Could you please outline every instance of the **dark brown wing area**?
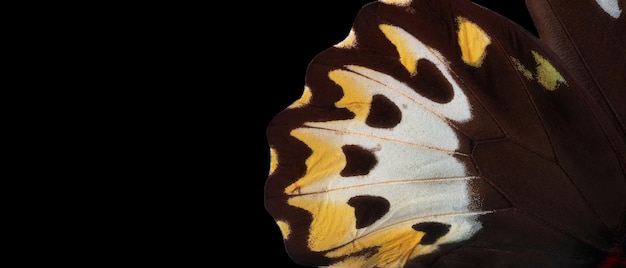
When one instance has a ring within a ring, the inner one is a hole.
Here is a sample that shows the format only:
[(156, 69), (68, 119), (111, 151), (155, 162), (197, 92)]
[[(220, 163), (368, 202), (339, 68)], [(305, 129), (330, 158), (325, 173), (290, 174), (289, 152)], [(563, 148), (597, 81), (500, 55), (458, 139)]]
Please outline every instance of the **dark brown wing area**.
[(626, 133), (626, 78), (626, 35), (626, 0), (602, 1), (585, 0), (581, 1), (559, 0), (526, 0), (527, 5), (540, 36), (541, 40), (555, 52), (571, 70), (573, 75), (579, 80), (595, 101), (601, 105), (603, 111), (618, 129), (622, 144)]
[[(484, 182), (493, 188), (477, 184), (480, 193), (498, 191), (511, 205), (511, 210), (482, 216), (484, 227), (475, 237), (474, 242), (456, 249), (432, 262), (438, 264), (452, 264), (514, 265), (519, 262), (529, 265), (561, 265), (571, 267), (586, 267), (603, 259), (604, 255), (623, 245), (625, 223), (626, 187), (624, 171), (623, 139), (613, 125), (603, 125), (606, 121), (605, 115), (597, 110), (602, 108), (590, 100), (583, 84), (578, 82), (578, 73), (569, 71), (572, 64), (567, 61), (561, 61), (544, 45), (500, 17), (483, 9), (473, 7), (464, 1), (452, 1), (460, 7), (457, 12), (484, 27), (489, 36), (494, 37), (493, 46), (487, 47), (488, 55), (480, 68), (456, 68), (459, 77), (476, 98), (473, 114), (485, 114), (484, 118), (476, 118), (471, 124), (459, 126), (470, 138), (474, 146), (472, 157)], [(513, 70), (511, 58), (515, 58), (528, 68), (542, 68), (540, 63), (524, 54), (529, 50), (541, 52), (564, 77), (567, 83), (553, 91), (547, 90), (539, 85), (540, 75), (531, 69), (534, 79), (526, 80)], [(619, 72), (611, 72), (614, 85), (605, 87), (617, 90), (626, 88)], [(481, 133), (494, 124), (504, 135), (500, 137), (491, 137)], [(626, 65), (619, 55), (611, 63), (618, 70)], [(441, 14), (446, 14), (448, 3), (440, 5), (432, 4), (433, 8), (442, 8)], [(614, 91), (618, 98), (624, 96), (624, 91)], [(472, 128), (479, 128), (481, 132), (472, 133)], [(490, 201), (484, 201), (483, 206), (490, 207)], [(587, 51), (590, 58), (595, 51)], [(610, 99), (616, 104), (621, 102)], [(597, 81), (603, 78), (593, 77)]]

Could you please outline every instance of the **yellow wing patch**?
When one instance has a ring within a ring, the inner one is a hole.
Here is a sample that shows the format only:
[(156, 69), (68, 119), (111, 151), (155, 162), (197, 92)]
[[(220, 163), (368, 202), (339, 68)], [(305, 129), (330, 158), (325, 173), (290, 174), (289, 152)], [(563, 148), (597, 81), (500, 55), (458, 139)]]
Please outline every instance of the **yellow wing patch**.
[(291, 198), (287, 201), (290, 205), (304, 209), (310, 212), (313, 217), (309, 230), (308, 247), (314, 251), (322, 251), (339, 246), (346, 243), (355, 237), (356, 233), (352, 227), (356, 225), (356, 220), (354, 216), (354, 208), (344, 202), (336, 202), (331, 200), (324, 194), (316, 194), (314, 195), (304, 195)]
[(313, 185), (324, 181), (339, 173), (346, 166), (346, 160), (341, 148), (328, 139), (321, 138), (313, 133), (311, 133), (311, 129), (300, 128), (292, 131), (291, 135), (304, 142), (312, 150), (312, 154), (306, 161), (307, 172), (304, 176), (294, 183), (290, 185), (285, 189), (285, 193), (289, 195), (297, 195), (287, 200), (290, 205), (304, 209), (310, 212), (313, 217), (309, 232), (308, 247), (313, 250), (318, 251), (326, 250), (330, 248), (338, 246), (348, 240), (351, 233), (347, 229), (355, 225), (355, 218), (348, 215), (354, 215), (354, 208), (343, 202), (334, 202), (327, 198), (326, 194), (312, 194), (304, 189), (307, 195), (302, 195), (303, 189), (308, 185)]
[(560, 84), (565, 83), (565, 79), (562, 76), (554, 67), (550, 62), (535, 51), (531, 51), (534, 57), (537, 64), (537, 79), (539, 83), (547, 89), (551, 91), (555, 90)]
[(363, 93), (358, 82), (352, 77), (345, 74), (345, 72), (337, 70), (329, 72), (329, 78), (343, 88), (344, 96), (334, 104), (338, 108), (346, 108), (355, 114), (355, 119), (362, 121), (364, 121), (370, 110), (372, 96)]
[(289, 108), (295, 108), (299, 107), (304, 106), (309, 103), (312, 95), (309, 87), (305, 86), (302, 96), (288, 107)]
[(272, 174), (276, 169), (278, 165), (278, 157), (275, 149), (274, 148), (270, 148), (270, 165), (269, 174)]
[(534, 74), (516, 58), (511, 57), (511, 59), (516, 68), (526, 79), (531, 80), (535, 80), (546, 89), (550, 91), (554, 91), (562, 84), (567, 84), (565, 79), (562, 76), (551, 63), (537, 52), (530, 50), (533, 56), (536, 63), (536, 73)]
[(383, 33), (384, 33), (386, 37), (396, 48), (399, 54), (399, 59), (401, 63), (405, 68), (412, 76), (416, 75), (417, 71), (417, 61), (420, 57), (411, 49), (413, 42), (404, 37), (407, 36), (399, 33), (399, 28), (390, 25), (382, 24), (378, 26)]
[(346, 165), (346, 159), (340, 147), (332, 143), (332, 140), (328, 140), (302, 128), (292, 130), (291, 135), (304, 142), (313, 151), (311, 156), (305, 162), (307, 169), (306, 174), (297, 181), (290, 185), (285, 190), (286, 195), (294, 195), (301, 194), (301, 188), (310, 185), (320, 183), (332, 177), (332, 175), (338, 174)]
[(349, 256), (367, 248), (379, 247), (375, 254), (367, 258), (356, 256), (345, 260), (332, 266), (340, 267), (400, 267), (405, 264), (408, 260), (412, 259), (419, 255), (431, 253), (437, 247), (430, 245), (420, 245), (419, 243), (424, 235), (424, 233), (412, 229), (410, 224), (392, 227), (396, 230), (373, 233), (348, 244), (326, 254), (327, 257), (334, 257)]
[(486, 55), (486, 48), (491, 42), (490, 37), (476, 24), (463, 17), (457, 17), (458, 29), (458, 43), (462, 53), (462, 60), (467, 64), (474, 67), (480, 67)]
[(277, 224), (282, 234), (284, 240), (288, 239), (291, 231), (289, 224), (287, 222), (278, 220), (280, 221), (276, 221)]
[(534, 78), (532, 72), (527, 69), (517, 58), (511, 57), (510, 57), (515, 66), (518, 71), (522, 73), (522, 75), (528, 79), (529, 80), (533, 80)]

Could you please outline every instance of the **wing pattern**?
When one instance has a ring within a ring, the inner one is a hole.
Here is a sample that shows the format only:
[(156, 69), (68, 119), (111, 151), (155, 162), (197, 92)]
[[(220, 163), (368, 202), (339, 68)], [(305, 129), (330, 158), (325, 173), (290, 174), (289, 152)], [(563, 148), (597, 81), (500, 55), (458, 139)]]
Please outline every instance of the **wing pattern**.
[(267, 130), (272, 163), (265, 191), (265, 206), (280, 226), (289, 255), (299, 263), (312, 266), (371, 267), (502, 266), (530, 265), (580, 267), (597, 266), (606, 256), (623, 249), (626, 185), (623, 142), (615, 123), (605, 120), (601, 102), (593, 101), (578, 78), (552, 50), (517, 25), (488, 10), (467, 1), (423, 1), (381, 1), (368, 4), (359, 12), (348, 38), (319, 54), (310, 64), (302, 97), (273, 119)]

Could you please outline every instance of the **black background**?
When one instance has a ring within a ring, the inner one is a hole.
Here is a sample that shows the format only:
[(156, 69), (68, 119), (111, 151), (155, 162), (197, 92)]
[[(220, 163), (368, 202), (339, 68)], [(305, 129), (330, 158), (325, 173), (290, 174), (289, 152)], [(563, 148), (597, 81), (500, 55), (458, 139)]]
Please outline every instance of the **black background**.
[[(40, 91), (22, 90), (38, 109), (32, 109), (35, 120), (17, 118), (24, 125), (34, 129), (10, 128), (28, 134), (25, 141), (16, 143), (19, 152), (39, 161), (33, 164), (20, 155), (10, 155), (10, 159), (29, 164), (18, 168), (22, 175), (17, 181), (28, 184), (32, 195), (18, 193), (16, 200), (32, 202), (32, 208), (10, 206), (33, 218), (15, 218), (17, 225), (28, 223), (10, 248), (29, 255), (20, 260), (116, 266), (121, 264), (145, 266), (154, 264), (169, 267), (298, 267), (285, 252), (279, 229), (264, 207), (264, 187), (269, 168), (269, 152), (265, 132), (271, 118), (301, 96), (308, 64), (316, 54), (344, 39), (360, 7), (371, 1), (316, 0), (312, 1), (219, 1), (191, 3), (161, 2), (95, 6), (70, 9), (62, 5), (47, 17), (32, 21), (38, 31), (18, 31), (34, 39), (17, 41), (27, 44), (27, 53), (17, 53), (17, 57), (27, 57), (21, 63), (43, 71), (32, 75), (16, 66), (10, 67), (29, 76), (19, 81), (43, 83)], [(486, 5), (513, 20), (528, 25), (528, 16), (522, 0), (499, 0), (501, 7)], [(30, 106), (16, 105), (15, 114), (32, 112)], [(40, 171), (42, 176), (26, 176)]]
[[(320, 0), (316, 1), (300, 1), (290, 6), (285, 6), (269, 3), (263, 7), (270, 11), (264, 19), (259, 20), (254, 27), (258, 29), (263, 28), (266, 36), (255, 40), (263, 43), (267, 48), (259, 61), (266, 64), (270, 71), (260, 71), (256, 90), (262, 90), (258, 100), (251, 100), (258, 105), (254, 110), (255, 116), (260, 116), (255, 121), (254, 128), (247, 135), (254, 144), (249, 150), (250, 154), (245, 159), (255, 166), (247, 180), (253, 182), (253, 199), (245, 202), (260, 213), (250, 214), (251, 219), (250, 226), (254, 226), (248, 234), (261, 235), (254, 242), (254, 249), (259, 255), (254, 259), (258, 266), (289, 267), (306, 267), (295, 264), (285, 252), (281, 234), (273, 219), (265, 210), (263, 204), (263, 189), (269, 166), (269, 154), (264, 130), (272, 117), (300, 97), (304, 86), (304, 80), (307, 66), (316, 54), (344, 39), (350, 28), (353, 20), (361, 6), (371, 1), (353, 1)], [(508, 1), (474, 1), (510, 19), (536, 34), (523, 0), (510, 0)]]

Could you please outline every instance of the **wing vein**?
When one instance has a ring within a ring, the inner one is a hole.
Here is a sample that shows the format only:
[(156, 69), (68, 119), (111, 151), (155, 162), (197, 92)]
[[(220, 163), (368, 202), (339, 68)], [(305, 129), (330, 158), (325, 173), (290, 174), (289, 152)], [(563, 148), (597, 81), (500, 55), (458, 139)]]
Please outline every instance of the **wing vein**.
[(343, 190), (373, 187), (383, 185), (405, 184), (422, 183), (434, 183), (456, 181), (467, 181), (478, 178), (477, 176), (460, 176), (456, 177), (445, 177), (427, 178), (405, 179), (392, 180), (388, 181), (372, 183), (361, 184), (344, 187), (335, 188), (329, 189), (325, 189), (322, 191), (318, 191), (302, 193), (297, 194), (297, 196), (313, 195), (320, 194), (324, 194)]

